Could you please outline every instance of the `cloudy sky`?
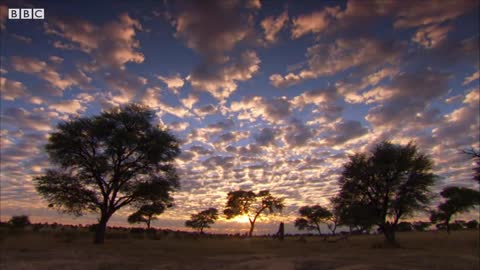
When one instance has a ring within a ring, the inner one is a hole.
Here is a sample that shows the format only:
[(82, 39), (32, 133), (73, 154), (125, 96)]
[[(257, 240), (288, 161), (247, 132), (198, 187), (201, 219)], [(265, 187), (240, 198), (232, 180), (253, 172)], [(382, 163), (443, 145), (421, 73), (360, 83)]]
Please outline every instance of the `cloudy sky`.
[[(80, 1), (64, 4), (57, 2), (3, 2), (0, 7), (1, 47), (1, 179), (0, 200), (2, 221), (14, 214), (29, 214), (34, 221), (94, 223), (95, 214), (75, 219), (49, 209), (33, 188), (32, 179), (50, 165), (42, 148), (56, 123), (80, 115), (94, 115), (105, 109), (130, 102), (144, 103), (156, 110), (160, 125), (167, 127), (182, 140), (182, 154), (177, 162), (181, 177), (181, 189), (175, 194), (176, 206), (161, 216), (154, 226), (184, 229), (183, 222), (192, 213), (210, 207), (224, 208), (227, 192), (238, 189), (270, 189), (273, 194), (286, 198), (287, 207), (283, 213), (259, 224), (259, 232), (273, 232), (281, 219), (287, 223), (287, 231), (295, 232), (291, 223), (300, 205), (324, 203), (338, 190), (337, 180), (342, 165), (351, 153), (369, 150), (374, 144), (387, 139), (399, 144), (413, 141), (435, 161), (435, 172), (443, 177), (435, 187), (436, 192), (448, 185), (472, 186), (472, 162), (459, 151), (479, 144), (479, 1), (420, 1), (411, 6), (402, 1), (244, 1), (221, 1)], [(45, 9), (45, 20), (7, 20), (7, 7), (36, 7)], [(248, 226), (239, 219), (232, 223), (221, 219), (213, 229), (220, 232), (246, 230)], [(129, 209), (114, 215), (110, 224), (125, 225)]]

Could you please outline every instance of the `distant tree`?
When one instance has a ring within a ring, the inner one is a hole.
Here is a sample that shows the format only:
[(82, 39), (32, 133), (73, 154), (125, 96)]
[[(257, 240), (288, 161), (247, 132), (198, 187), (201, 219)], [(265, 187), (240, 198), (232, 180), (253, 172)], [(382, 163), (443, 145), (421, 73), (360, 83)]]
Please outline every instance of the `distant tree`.
[(151, 225), (151, 221), (155, 220), (158, 218), (156, 216), (161, 214), (165, 211), (166, 207), (171, 206), (171, 204), (165, 205), (167, 204), (161, 203), (155, 203), (153, 204), (149, 204), (141, 206), (137, 211), (133, 213), (129, 216), (128, 217), (127, 221), (132, 224), (135, 223), (144, 223), (147, 225), (147, 229), (150, 229)]
[(34, 178), (36, 189), (52, 206), (62, 211), (76, 215), (81, 215), (87, 212), (96, 212), (100, 214), (95, 234), (94, 243), (100, 244), (104, 242), (107, 223), (112, 215), (118, 210), (128, 205), (133, 206), (141, 206), (154, 202), (160, 204), (172, 201), (170, 194), (178, 185), (178, 179), (173, 161), (180, 153), (178, 140), (168, 132), (153, 124), (155, 116), (154, 111), (140, 105), (132, 104), (123, 107), (119, 107), (104, 111), (98, 116), (76, 118), (58, 124), (56, 130), (50, 134), (46, 149), (48, 155), (55, 168), (47, 170), (45, 175)]
[(466, 223), (467, 224), (468, 223), (464, 220), (455, 220), (454, 223), (458, 225), (459, 229), (466, 229), (467, 227)]
[(340, 198), (336, 196), (330, 198), (330, 205), (331, 210), (330, 210), (332, 215), (328, 223), (327, 222), (327, 226), (333, 235), (337, 234), (336, 233), (336, 229), (342, 224), (341, 214), (342, 214), (341, 210), (339, 206), (341, 202)]
[(28, 216), (26, 215), (21, 215), (17, 216), (12, 216), (10, 220), (8, 222), (11, 227), (17, 229), (23, 229), (27, 226), (31, 224), (31, 223)]
[(264, 190), (257, 193), (250, 191), (239, 190), (237, 191), (228, 192), (226, 207), (224, 213), (228, 219), (241, 215), (247, 215), (250, 224), (249, 237), (252, 236), (256, 220), (262, 214), (266, 214), (273, 213), (277, 211), (281, 211), (284, 207), (283, 198), (276, 198), (270, 194), (269, 190)]
[(468, 155), (472, 157), (475, 161), (476, 162), (476, 166), (474, 169), (474, 173), (473, 180), (480, 184), (480, 150), (478, 150), (472, 147), (471, 149), (465, 150), (463, 152)]
[(400, 218), (410, 215), (416, 211), (426, 209), (430, 199), (430, 187), (434, 184), (436, 177), (432, 172), (432, 160), (424, 154), (418, 152), (417, 148), (414, 144), (398, 145), (387, 142), (382, 142), (375, 147), (370, 155), (361, 153), (350, 156), (350, 160), (345, 165), (339, 182), (341, 187), (339, 195), (347, 209), (352, 205), (359, 205), (372, 214), (371, 218), (383, 233), (388, 244), (396, 244), (395, 234)]
[(300, 230), (316, 230), (321, 235), (321, 231), (320, 224), (323, 223), (327, 224), (327, 223), (333, 216), (331, 212), (326, 208), (322, 206), (318, 205), (311, 206), (304, 206), (299, 209), (299, 213), (301, 217), (296, 219), (294, 225)]
[(203, 233), (204, 228), (210, 228), (210, 225), (215, 223), (215, 222), (218, 218), (218, 210), (215, 208), (210, 208), (208, 209), (200, 212), (196, 214), (192, 214), (190, 218), (190, 220), (185, 221), (185, 226), (198, 230), (201, 233)]
[(478, 228), (478, 224), (479, 224), (477, 220), (471, 220), (466, 223), (466, 227), (469, 229), (476, 229)]
[(454, 215), (459, 214), (470, 211), (472, 208), (473, 210), (475, 206), (480, 204), (480, 192), (469, 188), (457, 187), (447, 187), (441, 192), (441, 196), (446, 200), (439, 205), (437, 210), (432, 212), (430, 218), (433, 223), (443, 223), (448, 233), (450, 232), (450, 220)]
[(412, 224), (413, 228), (417, 231), (421, 231), (422, 232), (426, 230), (431, 224), (430, 222), (417, 221)]
[(397, 230), (401, 232), (406, 232), (411, 231), (413, 230), (412, 225), (410, 222), (399, 222), (397, 226)]

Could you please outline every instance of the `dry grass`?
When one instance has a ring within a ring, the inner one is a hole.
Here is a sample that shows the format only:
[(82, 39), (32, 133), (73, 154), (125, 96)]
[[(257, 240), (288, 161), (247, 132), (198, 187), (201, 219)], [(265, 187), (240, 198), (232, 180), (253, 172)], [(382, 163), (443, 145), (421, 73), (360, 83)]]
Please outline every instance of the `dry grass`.
[(116, 269), (286, 269), (408, 269), (479, 269), (479, 231), (457, 231), (448, 236), (445, 232), (405, 233), (398, 233), (398, 239), (403, 248), (393, 249), (375, 248), (382, 240), (382, 236), (355, 236), (337, 243), (327, 243), (318, 238), (309, 238), (304, 243), (295, 238), (289, 238), (282, 242), (268, 239), (162, 239), (158, 240), (142, 239), (117, 235), (114, 239), (108, 239), (103, 247), (91, 244), (91, 235), (87, 233), (38, 233), (28, 232), (4, 235), (0, 239), (0, 269), (95, 269), (99, 270)]

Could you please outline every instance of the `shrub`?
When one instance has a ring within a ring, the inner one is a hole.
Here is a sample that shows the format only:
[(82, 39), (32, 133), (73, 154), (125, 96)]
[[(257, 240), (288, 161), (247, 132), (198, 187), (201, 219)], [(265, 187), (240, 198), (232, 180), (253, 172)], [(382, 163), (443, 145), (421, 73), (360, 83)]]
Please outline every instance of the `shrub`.
[(19, 216), (13, 216), (8, 222), (11, 227), (15, 229), (23, 229), (27, 226), (31, 224), (31, 223), (28, 216), (26, 215), (21, 215)]

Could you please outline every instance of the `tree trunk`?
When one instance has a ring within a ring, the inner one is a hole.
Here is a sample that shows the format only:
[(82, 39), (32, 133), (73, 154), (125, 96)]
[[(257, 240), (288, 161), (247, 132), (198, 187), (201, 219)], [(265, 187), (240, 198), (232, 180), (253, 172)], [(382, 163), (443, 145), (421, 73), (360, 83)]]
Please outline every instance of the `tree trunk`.
[(149, 218), (147, 221), (147, 230), (151, 229), (150, 228), (151, 221)]
[(395, 227), (390, 224), (385, 224), (383, 227), (383, 231), (385, 238), (385, 243), (392, 246), (397, 246), (396, 238), (395, 233)]
[(250, 222), (251, 227), (250, 228), (249, 233), (249, 237), (252, 237), (255, 223), (254, 222)]
[(94, 244), (103, 244), (104, 242), (106, 230), (107, 223), (108, 221), (108, 217), (101, 217), (98, 224), (97, 224), (95, 232)]

